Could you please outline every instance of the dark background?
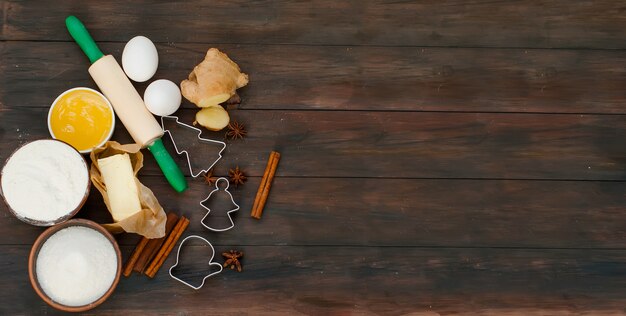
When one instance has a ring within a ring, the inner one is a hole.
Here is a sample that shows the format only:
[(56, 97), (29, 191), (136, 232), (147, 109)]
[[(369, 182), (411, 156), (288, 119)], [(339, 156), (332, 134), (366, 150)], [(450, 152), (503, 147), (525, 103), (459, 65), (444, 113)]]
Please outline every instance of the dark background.
[[(238, 164), (249, 177), (249, 182), (231, 191), (241, 206), (234, 230), (211, 234), (198, 223), (205, 213), (197, 204), (211, 189), (199, 179), (191, 179), (189, 192), (177, 194), (168, 186), (149, 154), (138, 178), (155, 192), (164, 208), (190, 217), (189, 232), (207, 237), (219, 252), (235, 249), (245, 252), (244, 272), (223, 271), (197, 292), (169, 278), (167, 270), (174, 262), (171, 256), (154, 280), (135, 275), (121, 281), (114, 295), (91, 313), (120, 314), (400, 314), (419, 312), (429, 315), (457, 313), (547, 315), (626, 313), (626, 222), (625, 218), (626, 160), (626, 3), (619, 1), (312, 1), (114, 1), (1, 1), (0, 10), (0, 159), (4, 160), (16, 146), (30, 140), (49, 137), (46, 120), (49, 105), (63, 90), (78, 86), (96, 87), (87, 72), (88, 60), (70, 39), (63, 21), (71, 13), (83, 20), (102, 49), (119, 59), (126, 40), (142, 34), (156, 42), (161, 64), (155, 77), (180, 82), (203, 57), (207, 49), (214, 46), (227, 53), (251, 78), (248, 86), (240, 90), (242, 105), (229, 111), (233, 119), (244, 123), (249, 131), (247, 139), (231, 141), (215, 172), (220, 176)], [(0, 206), (0, 314), (56, 314), (33, 292), (27, 277), (27, 257), (32, 243), (44, 229), (21, 223)], [(270, 151), (281, 151), (281, 162), (262, 220), (253, 220), (248, 215)], [(111, 220), (96, 189), (78, 216), (105, 223)], [(118, 238), (125, 260), (139, 237), (126, 234)], [(177, 115), (190, 124), (197, 109), (186, 100)], [(119, 120), (113, 140), (131, 142)], [(204, 133), (204, 137), (223, 138), (223, 133)], [(142, 94), (146, 83), (136, 87)]]

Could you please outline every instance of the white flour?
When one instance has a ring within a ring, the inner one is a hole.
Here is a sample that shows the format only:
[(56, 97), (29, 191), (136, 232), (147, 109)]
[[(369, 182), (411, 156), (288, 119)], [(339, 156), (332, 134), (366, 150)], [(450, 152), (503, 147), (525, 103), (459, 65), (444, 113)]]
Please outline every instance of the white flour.
[(50, 236), (40, 249), (36, 262), (36, 273), (39, 284), (44, 292), (55, 302), (68, 306), (82, 306), (96, 301), (106, 293), (114, 281), (117, 270), (117, 258), (115, 250), (110, 241), (104, 236), (95, 230), (90, 228), (79, 226), (72, 226), (61, 230)]
[(19, 216), (37, 221), (50, 222), (66, 215), (79, 206), (85, 194), (89, 179), (87, 166), (78, 152), (68, 145), (57, 141), (49, 140), (38, 140), (25, 145), (13, 154), (3, 169), (1, 183), (2, 191), (6, 201)]

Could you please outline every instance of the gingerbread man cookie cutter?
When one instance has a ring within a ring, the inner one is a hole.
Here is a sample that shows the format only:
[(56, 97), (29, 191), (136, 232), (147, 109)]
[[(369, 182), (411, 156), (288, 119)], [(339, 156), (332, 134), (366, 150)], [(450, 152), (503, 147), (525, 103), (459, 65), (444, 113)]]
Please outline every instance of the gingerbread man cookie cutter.
[[(221, 177), (216, 180), (215, 185), (215, 189), (209, 193), (209, 195), (205, 199), (200, 202), (200, 206), (204, 208), (208, 211), (205, 216), (201, 220), (201, 224), (206, 228), (210, 230), (215, 232), (219, 232), (226, 231), (234, 227), (234, 222), (230, 214), (239, 210), (239, 206), (234, 200), (232, 194), (228, 190), (229, 186), (229, 182), (227, 178)], [(228, 228), (218, 228), (212, 227), (205, 223), (205, 220), (209, 215), (212, 211), (209, 207), (205, 206), (203, 203), (209, 200), (215, 192), (222, 191), (219, 186), (219, 183), (222, 181), (226, 182), (226, 186), (223, 190), (230, 198), (230, 200), (234, 206), (234, 208), (230, 210), (226, 213), (229, 220), (231, 224)]]
[[(179, 245), (176, 258), (176, 263), (170, 267), (169, 272), (170, 277), (196, 290), (202, 288), (206, 280), (207, 279), (223, 271), (223, 268), (221, 264), (213, 261), (215, 254), (215, 250), (210, 242), (204, 238), (196, 235), (191, 235), (183, 239)], [(180, 257), (180, 253), (182, 248), (185, 242), (190, 239), (198, 239), (206, 243), (210, 247), (211, 251), (211, 257), (208, 262), (208, 267), (215, 266), (219, 267), (219, 270), (210, 273), (203, 278), (201, 283), (199, 286), (195, 286), (192, 284), (178, 277), (174, 273), (174, 269), (178, 266)]]

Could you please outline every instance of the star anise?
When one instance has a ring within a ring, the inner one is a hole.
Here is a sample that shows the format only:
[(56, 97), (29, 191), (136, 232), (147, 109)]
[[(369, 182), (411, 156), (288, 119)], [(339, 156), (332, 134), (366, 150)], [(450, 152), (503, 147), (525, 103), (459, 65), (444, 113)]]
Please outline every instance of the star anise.
[(229, 252), (225, 252), (221, 254), (226, 258), (226, 260), (222, 266), (226, 267), (230, 265), (230, 269), (234, 270), (236, 268), (238, 272), (242, 272), (242, 267), (239, 258), (243, 257), (243, 253), (239, 251), (231, 250)]
[(225, 137), (230, 139), (233, 140), (239, 138), (243, 139), (245, 136), (247, 132), (245, 128), (244, 124), (234, 121), (233, 121), (228, 124), (228, 129), (229, 129), (226, 133)]
[(246, 181), (246, 177), (239, 167), (238, 166), (234, 169), (230, 169), (228, 173), (230, 178), (230, 182), (236, 186), (234, 187), (238, 187), (238, 185), (242, 184)]
[(204, 176), (205, 182), (209, 185), (214, 185), (214, 184), (219, 178), (213, 176), (213, 168), (206, 172), (206, 173)]

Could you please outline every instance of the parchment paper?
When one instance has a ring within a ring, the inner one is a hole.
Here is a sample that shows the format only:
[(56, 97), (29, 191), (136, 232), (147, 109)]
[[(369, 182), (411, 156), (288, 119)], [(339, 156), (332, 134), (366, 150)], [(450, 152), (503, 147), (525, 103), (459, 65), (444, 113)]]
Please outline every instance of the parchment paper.
[(90, 155), (92, 162), (90, 170), (90, 177), (93, 184), (102, 195), (107, 208), (110, 211), (109, 199), (105, 185), (98, 166), (98, 159), (108, 157), (117, 154), (127, 153), (131, 161), (139, 194), (139, 199), (141, 204), (142, 210), (129, 217), (118, 222), (102, 225), (110, 232), (115, 234), (123, 232), (136, 233), (151, 239), (165, 237), (166, 214), (151, 190), (142, 184), (137, 178), (137, 174), (143, 165), (143, 156), (140, 151), (141, 147), (137, 144), (132, 144), (122, 145), (114, 141), (109, 141), (102, 147), (94, 149)]

